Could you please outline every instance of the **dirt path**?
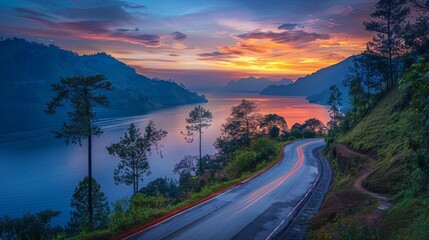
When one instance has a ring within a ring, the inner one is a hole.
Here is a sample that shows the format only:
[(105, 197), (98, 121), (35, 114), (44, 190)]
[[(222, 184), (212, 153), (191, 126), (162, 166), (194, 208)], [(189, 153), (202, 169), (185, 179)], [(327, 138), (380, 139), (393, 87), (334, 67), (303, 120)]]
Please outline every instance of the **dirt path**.
[(389, 208), (391, 205), (388, 198), (384, 195), (379, 193), (372, 192), (365, 188), (362, 184), (366, 177), (371, 174), (374, 170), (376, 165), (376, 161), (372, 158), (368, 156), (354, 151), (349, 148), (345, 145), (341, 144), (337, 144), (342, 148), (342, 151), (346, 151), (347, 152), (351, 155), (356, 155), (364, 159), (368, 162), (366, 166), (358, 172), (358, 177), (354, 184), (354, 187), (360, 191), (373, 197), (377, 199), (378, 201), (378, 205), (377, 207), (372, 214), (376, 216), (380, 216), (382, 212)]

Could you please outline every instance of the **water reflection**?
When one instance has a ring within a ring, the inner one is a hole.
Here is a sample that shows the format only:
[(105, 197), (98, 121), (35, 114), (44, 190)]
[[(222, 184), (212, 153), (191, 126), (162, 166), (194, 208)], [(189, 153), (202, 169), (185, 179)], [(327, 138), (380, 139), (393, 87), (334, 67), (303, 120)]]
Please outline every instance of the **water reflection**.
[[(50, 208), (64, 212), (55, 222), (62, 224), (68, 221), (70, 208), (70, 198), (79, 181), (85, 176), (87, 170), (86, 149), (85, 144), (81, 147), (74, 145), (66, 146), (62, 140), (55, 139), (50, 132), (53, 129), (38, 129), (31, 132), (0, 135), (0, 216), (6, 214), (14, 216), (18, 216), (28, 212), (34, 212)], [(115, 185), (113, 179), (113, 171), (117, 164), (118, 159), (109, 155), (104, 147), (117, 142), (129, 125), (133, 123), (142, 130), (150, 120), (154, 121), (157, 127), (168, 131), (168, 135), (162, 142), (164, 146), (162, 158), (155, 154), (149, 159), (152, 175), (145, 178), (145, 182), (141, 186), (159, 177), (169, 177), (178, 178), (172, 171), (175, 164), (185, 155), (198, 153), (197, 141), (190, 143), (186, 142), (180, 132), (185, 130), (185, 118), (195, 105), (187, 105), (170, 109), (157, 111), (146, 115), (129, 117), (104, 117), (98, 121), (104, 132), (100, 137), (93, 140), (93, 152), (94, 176), (101, 185), (110, 202), (126, 196), (131, 196), (133, 186)], [(329, 118), (326, 106), (308, 103), (305, 98), (293, 97), (267, 97), (254, 94), (207, 94), (210, 103), (202, 104), (214, 114), (212, 126), (204, 131), (202, 142), (203, 154), (214, 154), (214, 148), (212, 144), (220, 134), (221, 125), (228, 116), (232, 107), (238, 105), (243, 98), (256, 102), (259, 110), (262, 114), (275, 113), (285, 117), (290, 128), (296, 122), (301, 123), (314, 116), (326, 124)]]

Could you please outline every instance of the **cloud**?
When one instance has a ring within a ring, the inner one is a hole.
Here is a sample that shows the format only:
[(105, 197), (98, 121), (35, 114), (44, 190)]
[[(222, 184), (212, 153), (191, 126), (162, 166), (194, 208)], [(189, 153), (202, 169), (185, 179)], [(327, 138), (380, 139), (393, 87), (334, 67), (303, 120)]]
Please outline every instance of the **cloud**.
[(294, 23), (285, 23), (281, 25), (278, 28), (278, 30), (293, 30), (297, 28), (302, 28), (302, 25)]
[(177, 31), (175, 32), (174, 32), (170, 35), (172, 35), (174, 40), (180, 40), (178, 41), (185, 40), (187, 37), (187, 35)]
[(123, 28), (120, 28), (116, 29), (116, 31), (121, 32), (128, 32), (133, 31), (136, 32), (141, 30), (138, 28), (131, 29)]
[(211, 59), (216, 59), (218, 60), (230, 58), (236, 55), (240, 55), (243, 53), (239, 51), (227, 52), (213, 51), (215, 52), (203, 53), (197, 55), (202, 59), (206, 60)]
[[(116, 41), (125, 42), (143, 45), (147, 47), (159, 47), (165, 45), (173, 46), (175, 41), (182, 41), (188, 36), (178, 31), (168, 34), (163, 35), (157, 34), (139, 33), (141, 29), (132, 25), (141, 24), (139, 16), (142, 14), (139, 10), (144, 8), (144, 5), (132, 4), (122, 1), (112, 1), (114, 0), (99, 1), (99, 5), (96, 9), (93, 4), (73, 4), (72, 7), (68, 6), (66, 0), (64, 5), (45, 0), (40, 2), (40, 5), (31, 9), (23, 8), (16, 8), (14, 12), (16, 16), (31, 22), (25, 27), (9, 27), (7, 31), (25, 34), (34, 35), (35, 30), (39, 31), (38, 36), (58, 37), (58, 34), (51, 34), (56, 31), (64, 33), (62, 38), (77, 39), (84, 39)], [(168, 42), (163, 39), (169, 39)]]
[(318, 40), (318, 39), (325, 40), (330, 38), (329, 34), (310, 33), (302, 30), (294, 30), (296, 31), (273, 32), (270, 31), (266, 32), (255, 32), (240, 34), (236, 36), (244, 40), (255, 39), (268, 39), (272, 41), (277, 43), (300, 42), (310, 42)]

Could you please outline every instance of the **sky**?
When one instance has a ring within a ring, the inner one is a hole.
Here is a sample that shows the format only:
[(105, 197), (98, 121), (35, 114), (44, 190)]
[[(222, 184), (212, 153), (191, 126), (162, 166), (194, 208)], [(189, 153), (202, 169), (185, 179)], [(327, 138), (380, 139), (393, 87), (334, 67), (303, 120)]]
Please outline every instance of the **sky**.
[(51, 44), (82, 54), (89, 54), (97, 52), (106, 52), (133, 67), (141, 74), (150, 77), (175, 80), (183, 83), (192, 89), (202, 89), (225, 84), (228, 80), (251, 76), (264, 77), (276, 80), (283, 78), (297, 79), (320, 69), (339, 62), (352, 55), (363, 51), (371, 37), (363, 28), (362, 24), (374, 9), (374, 0), (293, 0), (149, 0), (145, 1), (131, 0), (0, 0), (0, 37), (21, 37), (29, 40)]

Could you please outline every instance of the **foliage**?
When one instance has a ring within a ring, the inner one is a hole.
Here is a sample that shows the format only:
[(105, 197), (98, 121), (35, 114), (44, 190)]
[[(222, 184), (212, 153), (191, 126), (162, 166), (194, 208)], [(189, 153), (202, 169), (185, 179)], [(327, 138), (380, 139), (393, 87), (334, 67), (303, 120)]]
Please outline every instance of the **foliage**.
[(241, 176), (245, 173), (254, 171), (256, 167), (260, 164), (265, 161), (271, 161), (278, 155), (278, 150), (274, 142), (264, 138), (258, 138), (253, 141), (249, 147), (245, 147), (237, 150), (232, 153), (230, 160), (227, 164), (225, 168), (226, 173), (232, 178), (236, 178)]
[(151, 154), (154, 148), (162, 157), (160, 150), (162, 146), (159, 142), (167, 135), (166, 131), (160, 129), (156, 129), (154, 124), (151, 120), (146, 127), (143, 136), (141, 134), (140, 129), (137, 129), (134, 124), (131, 124), (127, 131), (121, 139), (120, 142), (113, 144), (107, 148), (109, 154), (119, 156), (121, 160), (114, 172), (115, 184), (122, 183), (129, 185), (133, 185), (133, 193), (135, 194), (138, 190), (139, 181), (143, 181), (144, 173), (150, 174), (149, 167), (148, 158)]
[(323, 124), (319, 119), (313, 118), (309, 118), (311, 119), (307, 119), (301, 126), (301, 132), (302, 130), (306, 130), (312, 132), (313, 132), (318, 136), (322, 136), (326, 134), (327, 130), (325, 124)]
[(161, 195), (167, 199), (176, 199), (179, 193), (179, 189), (178, 182), (175, 180), (171, 179), (164, 177), (166, 178), (159, 178), (152, 181), (146, 186), (140, 189), (139, 192), (148, 196), (156, 196), (160, 194)]
[(341, 102), (342, 98), (342, 94), (339, 90), (337, 86), (338, 85), (332, 85), (330, 88), (330, 95), (327, 102), (330, 106), (329, 112), (331, 120), (328, 123), (329, 130), (328, 134), (330, 138), (334, 143), (335, 141), (335, 137), (338, 133), (338, 128), (341, 118), (342, 115), (340, 111)]
[(86, 77), (82, 76), (69, 77), (60, 79), (60, 83), (52, 84), (52, 92), (57, 94), (47, 105), (45, 112), (50, 115), (56, 114), (58, 108), (65, 108), (64, 101), (69, 103), (73, 110), (68, 113), (69, 119), (69, 123), (64, 123), (60, 131), (55, 132), (56, 138), (64, 138), (66, 143), (77, 143), (81, 144), (81, 141), (91, 135), (101, 135), (101, 128), (91, 123), (95, 116), (93, 108), (99, 105), (102, 106), (108, 106), (108, 101), (106, 96), (100, 94), (101, 91), (108, 91), (113, 89), (112, 83), (108, 81), (104, 75), (96, 75)]
[(92, 187), (93, 206), (94, 214), (93, 219), (91, 224), (90, 219), (89, 212), (87, 211), (88, 207), (87, 196), (89, 195), (88, 192), (89, 178), (85, 177), (82, 181), (80, 181), (78, 186), (75, 190), (71, 202), (71, 206), (73, 209), (71, 212), (71, 218), (67, 225), (67, 230), (72, 233), (76, 233), (80, 231), (89, 231), (93, 229), (99, 229), (105, 227), (107, 223), (108, 219), (109, 209), (106, 195), (101, 191), (101, 186), (97, 183), (95, 179), (92, 179)]
[(198, 171), (198, 156), (192, 155), (187, 155), (175, 165), (173, 172), (179, 174), (189, 174), (193, 176), (196, 176)]
[(374, 32), (376, 33), (371, 42), (368, 42), (368, 51), (384, 57), (387, 61), (386, 76), (386, 86), (393, 85), (398, 77), (392, 61), (398, 56), (404, 52), (402, 44), (403, 41), (402, 30), (404, 28), (405, 20), (410, 10), (406, 5), (407, 1), (405, 0), (378, 0), (375, 11), (371, 14), (372, 20), (368, 22), (364, 22), (365, 29), (370, 32)]
[(13, 218), (8, 216), (4, 216), (0, 218), (0, 239), (8, 240), (11, 239), (33, 240), (40, 239), (51, 239), (62, 231), (62, 227), (58, 226), (53, 227), (50, 223), (52, 219), (59, 216), (61, 212), (57, 211), (49, 210), (46, 210), (33, 214), (28, 213), (18, 218)]
[(276, 114), (268, 114), (264, 116), (260, 125), (261, 131), (263, 134), (267, 134), (272, 138), (276, 138), (281, 135), (280, 134), (281, 132), (285, 132), (288, 130), (288, 126), (286, 120), (282, 117)]
[(251, 139), (259, 134), (260, 127), (262, 120), (262, 116), (256, 112), (256, 103), (243, 99), (241, 103), (237, 106), (233, 107), (230, 117), (226, 118), (226, 123), (222, 125), (223, 134), (230, 136), (232, 140), (236, 141), (240, 144), (244, 144), (248, 146), (250, 143)]
[(186, 123), (190, 125), (186, 125), (187, 132), (185, 135), (185, 140), (189, 143), (193, 142), (195, 133), (199, 136), (199, 163), (200, 171), (199, 171), (202, 176), (203, 172), (203, 169), (201, 149), (201, 145), (203, 129), (207, 129), (211, 124), (212, 118), (213, 118), (212, 114), (209, 110), (205, 109), (199, 105), (198, 105), (189, 113), (189, 117), (187, 118), (186, 119)]
[[(72, 143), (81, 145), (83, 139), (88, 139), (88, 177), (92, 180), (92, 154), (91, 147), (92, 141), (91, 139), (92, 135), (99, 136), (102, 132), (99, 126), (92, 123), (95, 117), (95, 114), (92, 109), (97, 106), (108, 106), (108, 101), (107, 97), (101, 94), (102, 91), (109, 91), (114, 88), (104, 75), (95, 75), (93, 76), (78, 76), (65, 78), (61, 78), (59, 83), (52, 84), (51, 89), (56, 95), (46, 106), (45, 112), (50, 115), (56, 114), (58, 108), (65, 108), (64, 102), (66, 102), (73, 108), (68, 113), (69, 119), (69, 123), (64, 123), (61, 129), (54, 134), (58, 138), (64, 138), (66, 144)], [(93, 228), (92, 217), (93, 219), (93, 200), (90, 194), (92, 191), (92, 181), (89, 181), (87, 193), (89, 194), (87, 198), (88, 204), (87, 203), (89, 218), (89, 223), (88, 227), (91, 231)]]
[(429, 134), (429, 75), (428, 77), (429, 69), (429, 53), (427, 55), (420, 57), (419, 61), (406, 71), (401, 81), (401, 87), (407, 94), (411, 95), (411, 100), (412, 106), (419, 114), (419, 118), (420, 122)]
[(429, 52), (429, 1), (425, 0), (409, 0), (412, 4), (413, 10), (417, 13), (413, 22), (408, 22), (404, 28), (403, 33), (406, 46), (410, 49), (415, 51), (419, 55)]

